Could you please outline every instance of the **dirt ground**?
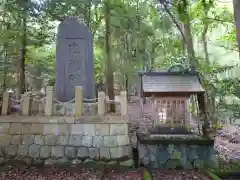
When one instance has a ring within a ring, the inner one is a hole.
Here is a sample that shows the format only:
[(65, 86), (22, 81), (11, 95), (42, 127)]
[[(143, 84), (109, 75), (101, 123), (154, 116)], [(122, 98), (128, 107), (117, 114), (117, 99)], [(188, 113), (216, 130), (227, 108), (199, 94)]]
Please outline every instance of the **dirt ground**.
[[(7, 166), (9, 167), (5, 167), (5, 170), (0, 171), (0, 180), (144, 180), (144, 169), (142, 168), (129, 170), (107, 169), (97, 170), (93, 168), (88, 168), (70, 167), (66, 168), (50, 167), (39, 168), (33, 167), (28, 168), (24, 167), (13, 167)], [(152, 170), (150, 174), (153, 178), (153, 180), (211, 180), (207, 176), (202, 173), (198, 171), (189, 171), (167, 170)]]

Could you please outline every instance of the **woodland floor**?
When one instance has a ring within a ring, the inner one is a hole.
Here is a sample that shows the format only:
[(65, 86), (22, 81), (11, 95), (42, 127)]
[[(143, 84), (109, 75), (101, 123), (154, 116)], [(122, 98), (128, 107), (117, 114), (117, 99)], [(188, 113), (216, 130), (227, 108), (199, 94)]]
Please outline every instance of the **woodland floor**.
[[(0, 172), (0, 180), (144, 180), (144, 172), (143, 167), (135, 170), (119, 170), (113, 169), (97, 170), (93, 168), (81, 168), (77, 167), (67, 168), (59, 168), (55, 167), (47, 168), (40, 168), (32, 167), (28, 168), (24, 167), (14, 167), (8, 166)], [(193, 171), (163, 170), (165, 171), (159, 170), (154, 170), (150, 173), (152, 177), (152, 180), (211, 180), (202, 173), (197, 171)]]

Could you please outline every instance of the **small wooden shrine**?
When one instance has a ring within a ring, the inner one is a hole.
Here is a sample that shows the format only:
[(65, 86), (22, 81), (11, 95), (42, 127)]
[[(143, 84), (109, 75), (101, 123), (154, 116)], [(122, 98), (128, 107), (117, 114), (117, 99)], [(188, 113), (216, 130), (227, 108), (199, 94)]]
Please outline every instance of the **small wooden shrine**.
[(194, 106), (197, 107), (197, 112), (205, 113), (204, 95), (205, 91), (202, 86), (198, 73), (189, 71), (176, 70), (172, 67), (166, 72), (148, 72), (140, 73), (140, 92), (142, 98), (151, 97), (153, 106), (154, 114), (155, 118), (154, 125), (158, 124), (167, 123), (165, 124), (183, 125), (188, 126), (191, 117), (190, 106), (190, 98), (195, 100)]

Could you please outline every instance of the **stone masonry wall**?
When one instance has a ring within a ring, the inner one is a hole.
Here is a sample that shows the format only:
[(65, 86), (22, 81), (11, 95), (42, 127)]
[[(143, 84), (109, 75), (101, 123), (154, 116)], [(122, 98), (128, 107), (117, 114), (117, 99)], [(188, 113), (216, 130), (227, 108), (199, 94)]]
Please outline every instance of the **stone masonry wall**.
[(215, 154), (213, 145), (189, 145), (185, 144), (177, 145), (172, 144), (166, 145), (147, 145), (138, 143), (139, 158), (141, 158), (139, 160), (141, 164), (149, 166), (149, 165), (153, 168), (168, 168), (172, 169), (181, 168), (189, 169), (196, 168), (217, 167), (218, 165), (217, 159)]
[(83, 119), (77, 120), (72, 117), (44, 117), (0, 116), (0, 164), (6, 163), (11, 160), (20, 160), (29, 164), (33, 163), (36, 164), (55, 165), (53, 164), (83, 163), (95, 161), (99, 161), (107, 163), (119, 163), (123, 165), (132, 165), (132, 151), (128, 134), (128, 125), (127, 121), (117, 118), (91, 117), (87, 117), (87, 119)]

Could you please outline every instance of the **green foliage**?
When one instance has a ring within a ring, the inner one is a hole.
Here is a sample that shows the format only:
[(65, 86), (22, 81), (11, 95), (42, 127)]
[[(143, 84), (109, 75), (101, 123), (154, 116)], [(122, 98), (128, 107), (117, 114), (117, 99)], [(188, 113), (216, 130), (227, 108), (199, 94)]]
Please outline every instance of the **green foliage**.
[[(225, 65), (216, 58), (220, 53), (216, 50), (210, 53), (209, 40), (216, 30), (223, 28), (227, 31), (217, 37), (217, 46), (222, 47), (224, 51), (230, 50), (232, 52), (237, 50), (236, 35), (236, 30), (234, 22), (233, 14), (227, 7), (219, 6), (217, 0), (198, 0), (190, 3), (188, 0), (177, 0), (171, 1), (171, 7), (167, 9), (172, 13), (173, 17), (171, 17), (164, 7), (159, 4), (164, 4), (164, 0), (160, 0), (156, 3), (145, 0), (117, 1), (103, 0), (94, 0), (90, 1), (86, 0), (41, 0), (39, 1), (28, 1), (27, 16), (27, 38), (26, 71), (40, 70), (40, 74), (48, 75), (50, 78), (49, 84), (54, 84), (55, 80), (55, 48), (56, 35), (55, 33), (57, 24), (62, 21), (64, 16), (78, 16), (84, 18), (85, 22), (91, 29), (93, 33), (94, 43), (94, 60), (95, 76), (96, 82), (104, 82), (108, 67), (106, 59), (107, 55), (105, 49), (106, 45), (105, 28), (105, 4), (107, 3), (110, 7), (110, 24), (111, 54), (113, 67), (114, 77), (120, 84), (121, 88), (126, 88), (128, 85), (130, 90), (138, 81), (137, 71), (142, 70), (167, 70), (169, 66), (181, 64), (185, 70), (189, 68), (189, 59), (185, 50), (182, 36), (175, 24), (175, 20), (181, 28), (189, 17), (191, 24), (191, 29), (194, 41), (199, 42), (199, 46), (204, 47), (203, 38), (207, 41), (207, 52), (200, 52), (195, 46), (195, 52), (197, 68), (203, 79), (204, 86), (207, 91), (211, 91), (217, 99), (223, 99), (224, 96), (234, 96), (240, 98), (239, 78), (231, 76), (226, 78), (226, 73), (230, 71), (238, 72), (239, 67), (229, 64)], [(20, 71), (18, 67), (22, 43), (22, 18), (24, 13), (21, 5), (9, 0), (2, 0), (0, 6), (0, 78), (6, 82), (8, 86), (16, 84), (13, 74)], [(230, 106), (225, 104), (223, 108), (237, 111), (238, 105), (235, 104)], [(230, 62), (231, 58), (226, 60)]]

